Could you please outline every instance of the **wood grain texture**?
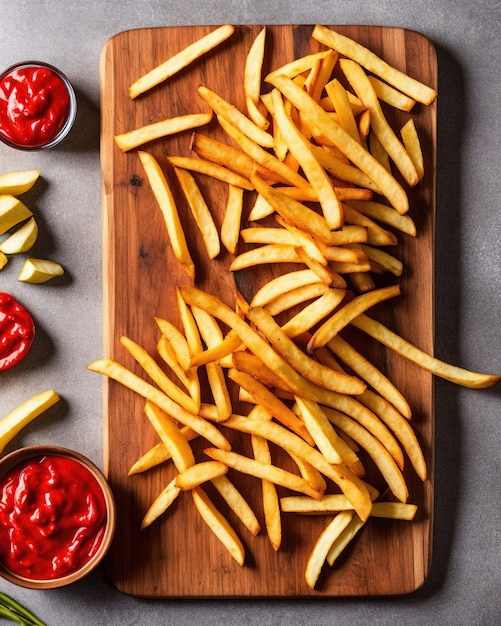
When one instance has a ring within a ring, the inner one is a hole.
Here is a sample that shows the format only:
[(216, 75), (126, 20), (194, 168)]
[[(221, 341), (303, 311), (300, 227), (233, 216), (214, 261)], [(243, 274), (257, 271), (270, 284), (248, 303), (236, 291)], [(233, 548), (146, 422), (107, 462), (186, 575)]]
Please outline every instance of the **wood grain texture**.
[[(410, 487), (410, 501), (419, 505), (418, 518), (412, 523), (371, 519), (334, 569), (324, 572), (317, 590), (312, 592), (303, 581), (307, 555), (330, 518), (283, 515), (284, 544), (275, 554), (264, 532), (254, 538), (228, 513), (247, 549), (246, 566), (238, 567), (196, 513), (190, 497), (179, 498), (168, 514), (141, 533), (140, 522), (151, 501), (171, 478), (173, 469), (168, 463), (142, 475), (127, 477), (128, 468), (158, 440), (143, 413), (143, 400), (110, 380), (104, 382), (105, 468), (117, 500), (117, 532), (106, 564), (112, 581), (124, 593), (147, 597), (321, 597), (391, 595), (409, 593), (423, 585), (430, 567), (432, 534), (434, 415), (432, 376), (361, 337), (355, 338), (405, 394), (413, 409), (413, 423), (424, 448), (431, 477), (423, 485), (408, 466), (405, 471)], [(238, 106), (243, 107), (242, 78), (246, 52), (261, 26), (239, 26), (228, 42), (164, 84), (131, 102), (127, 95), (127, 87), (142, 74), (215, 28), (198, 26), (132, 30), (118, 34), (105, 44), (101, 59), (104, 297), (104, 353), (142, 374), (118, 341), (124, 333), (153, 352), (159, 335), (152, 318), (156, 315), (176, 319), (175, 286), (189, 282), (170, 251), (160, 211), (145, 180), (137, 153), (124, 154), (115, 146), (113, 135), (178, 114), (207, 111), (206, 105), (196, 93), (196, 87), (203, 83)], [(426, 178), (410, 193), (411, 213), (418, 227), (418, 238), (400, 237), (398, 252), (407, 270), (401, 281), (403, 294), (397, 303), (377, 306), (376, 316), (425, 350), (433, 351), (433, 243), (435, 200), (435, 169), (436, 105), (427, 108), (418, 106), (413, 114), (422, 139), (426, 168)], [(428, 40), (418, 33), (398, 28), (354, 26), (335, 27), (366, 45), (394, 65), (433, 87), (437, 84), (436, 53)], [(231, 255), (223, 254), (210, 264), (187, 208), (176, 191), (182, 218), (197, 269), (196, 284), (233, 305), (236, 281), (228, 270)], [(300, 55), (323, 49), (311, 36), (313, 26), (268, 26), (268, 51), (265, 72)], [(189, 154), (190, 132), (152, 143), (144, 148), (156, 156), (176, 189), (175, 181), (165, 159), (166, 155)], [(196, 177), (220, 227), (227, 193), (225, 185)], [(239, 288), (249, 297), (260, 281), (269, 279), (274, 272), (266, 267), (237, 277)], [(235, 475), (235, 482), (245, 489), (262, 522), (259, 482)], [(392, 113), (393, 122), (405, 117)], [(232, 436), (240, 448), (241, 438)], [(242, 448), (250, 452), (246, 439)]]

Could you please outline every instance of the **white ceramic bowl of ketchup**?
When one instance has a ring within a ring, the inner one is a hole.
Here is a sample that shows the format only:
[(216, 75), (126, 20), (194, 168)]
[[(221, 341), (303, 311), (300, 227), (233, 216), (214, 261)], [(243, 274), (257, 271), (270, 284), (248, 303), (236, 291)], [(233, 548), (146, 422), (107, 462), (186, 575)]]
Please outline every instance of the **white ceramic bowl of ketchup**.
[(32, 446), (16, 450), (0, 459), (0, 576), (12, 583), (32, 589), (46, 589), (64, 586), (81, 579), (95, 569), (105, 556), (112, 542), (116, 521), (116, 509), (112, 491), (103, 473), (87, 458), (76, 451), (56, 446)]

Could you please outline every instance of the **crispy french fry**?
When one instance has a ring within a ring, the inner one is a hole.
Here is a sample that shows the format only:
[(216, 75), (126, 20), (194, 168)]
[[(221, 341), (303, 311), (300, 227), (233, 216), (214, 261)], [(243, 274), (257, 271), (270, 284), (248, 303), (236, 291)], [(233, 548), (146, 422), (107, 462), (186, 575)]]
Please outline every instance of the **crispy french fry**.
[(211, 481), (227, 473), (229, 468), (224, 464), (218, 461), (207, 461), (197, 463), (184, 470), (177, 475), (175, 479), (175, 486), (184, 491), (187, 491), (195, 488), (206, 482)]
[(253, 189), (252, 184), (245, 178), (238, 173), (216, 163), (211, 162), (204, 159), (173, 155), (167, 157), (167, 160), (175, 167), (192, 171), (211, 177), (211, 178), (249, 190)]
[(231, 509), (243, 523), (252, 535), (257, 535), (260, 531), (260, 524), (254, 512), (241, 493), (228, 478), (226, 474), (212, 480), (213, 485), (223, 498)]
[(154, 500), (148, 509), (141, 522), (141, 530), (144, 530), (148, 527), (165, 512), (176, 499), (182, 490), (175, 485), (175, 479), (173, 479), (160, 493)]
[(323, 496), (319, 501), (305, 496), (288, 496), (280, 498), (280, 504), (282, 512), (287, 512), (307, 514), (317, 514), (336, 513), (345, 510), (353, 510), (353, 507), (344, 494), (328, 494)]
[(228, 195), (225, 212), (221, 229), (221, 240), (228, 251), (232, 254), (236, 253), (240, 233), (243, 204), (243, 189), (233, 185), (229, 185), (228, 190)]
[(414, 119), (410, 118), (401, 129), (401, 134), (403, 143), (416, 169), (420, 181), (424, 175), (424, 168), (423, 155), (418, 134), (415, 125)]
[(145, 92), (166, 80), (186, 67), (194, 61), (213, 49), (226, 40), (234, 33), (234, 26), (229, 24), (225, 24), (185, 48), (146, 74), (141, 77), (129, 87), (129, 98), (135, 98)]

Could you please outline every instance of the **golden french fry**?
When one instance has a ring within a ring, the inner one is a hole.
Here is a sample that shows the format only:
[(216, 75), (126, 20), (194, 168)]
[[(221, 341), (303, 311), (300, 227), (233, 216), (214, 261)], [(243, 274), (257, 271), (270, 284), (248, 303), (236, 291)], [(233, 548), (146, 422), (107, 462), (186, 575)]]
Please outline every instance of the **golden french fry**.
[(249, 181), (239, 174), (221, 165), (202, 159), (175, 155), (173, 156), (168, 156), (167, 160), (175, 167), (196, 172), (226, 183), (241, 187), (248, 190), (252, 190), (253, 186)]
[(323, 51), (318, 53), (314, 53), (300, 57), (276, 69), (265, 77), (266, 82), (270, 82), (275, 75), (284, 75), (290, 78), (294, 78), (299, 75), (311, 69), (317, 61), (322, 59), (329, 55), (329, 51)]
[(437, 96), (436, 90), (427, 86), (413, 78), (391, 66), (371, 51), (353, 40), (324, 26), (317, 24), (312, 33), (313, 38), (343, 55), (354, 60), (374, 74), (378, 76), (415, 100), (427, 105), (431, 104)]
[(190, 369), (190, 350), (186, 338), (180, 330), (170, 321), (160, 317), (154, 317), (155, 320), (161, 332), (166, 338), (172, 347), (172, 350), (182, 369), (187, 373)]
[(488, 374), (467, 370), (440, 360), (421, 350), (380, 323), (365, 314), (361, 314), (349, 322), (354, 326), (365, 332), (402, 356), (437, 376), (459, 385), (472, 388), (486, 388), (494, 386), (501, 380), (501, 376)]
[(288, 337), (293, 338), (301, 335), (307, 332), (314, 326), (334, 311), (343, 300), (346, 293), (344, 289), (330, 288), (326, 292), (310, 303), (293, 316), (281, 327), (283, 331)]
[(306, 567), (305, 574), (305, 579), (307, 584), (311, 589), (315, 588), (321, 571), (326, 561), (327, 555), (334, 541), (348, 525), (353, 517), (354, 511), (342, 511), (335, 516), (318, 538), (309, 556)]
[(180, 184), (196, 223), (202, 236), (209, 259), (214, 259), (220, 252), (220, 247), (219, 236), (211, 213), (203, 197), (199, 187), (191, 173), (187, 170), (174, 167), (174, 171)]
[(152, 356), (141, 346), (126, 336), (121, 336), (120, 341), (121, 345), (130, 353), (143, 369), (165, 394), (189, 412), (193, 413), (197, 413), (199, 407), (197, 402), (191, 396), (187, 394), (170, 379), (160, 367)]
[(424, 166), (423, 157), (419, 137), (415, 125), (414, 119), (410, 118), (401, 129), (402, 140), (407, 151), (416, 169), (419, 180), (424, 176)]
[(170, 118), (135, 129), (121, 134), (115, 135), (114, 139), (117, 145), (123, 152), (127, 152), (144, 144), (155, 140), (164, 137), (209, 124), (213, 117), (213, 113), (193, 113)]
[(370, 112), (370, 121), (372, 129), (408, 184), (412, 187), (418, 182), (419, 178), (413, 163), (404, 147), (392, 129), (383, 112), (378, 98), (366, 73), (358, 63), (349, 59), (342, 59), (340, 62), (341, 68), (359, 98)]
[(225, 24), (185, 48), (135, 81), (129, 88), (129, 98), (135, 98), (148, 90), (166, 80), (186, 67), (194, 61), (213, 49), (226, 40), (234, 33), (234, 26), (229, 24)]
[(370, 153), (382, 164), (390, 173), (392, 170), (390, 158), (388, 153), (384, 147), (381, 143), (378, 137), (374, 131), (371, 131), (368, 136), (368, 146)]
[(287, 450), (287, 451), (304, 459), (324, 475), (329, 478), (337, 485), (350, 501), (357, 512), (363, 519), (367, 519), (373, 506), (367, 488), (363, 482), (345, 466), (339, 466), (328, 463), (320, 452), (311, 446), (301, 438), (278, 424), (264, 420), (243, 418), (233, 415), (225, 424), (229, 428), (263, 437)]
[(206, 455), (227, 465), (237, 471), (261, 479), (266, 479), (273, 483), (294, 491), (300, 492), (315, 498), (320, 498), (322, 494), (313, 489), (304, 479), (275, 465), (260, 462), (235, 452), (221, 450), (214, 448), (209, 448), (204, 451)]
[(141, 522), (141, 531), (148, 527), (166, 511), (175, 500), (181, 491), (181, 489), (175, 485), (175, 479), (173, 479), (160, 493), (154, 500), (148, 509)]
[(334, 79), (326, 85), (326, 90), (327, 94), (330, 99), (339, 118), (339, 122), (343, 129), (351, 135), (354, 139), (360, 143), (360, 137), (354, 114), (346, 90), (338, 79)]
[(186, 371), (182, 368), (177, 355), (167, 336), (162, 334), (157, 343), (157, 351), (159, 355), (188, 391), (190, 395), (196, 403), (200, 407), (201, 389), (200, 382), (197, 370), (194, 367)]
[(379, 469), (393, 494), (402, 502), (406, 502), (408, 497), (408, 488), (402, 472), (389, 452), (377, 438), (354, 420), (343, 414), (338, 411), (325, 407), (324, 410), (329, 420), (338, 428), (344, 431), (362, 447), (367, 451)]
[[(128, 475), (131, 475), (143, 472), (169, 460), (172, 459), (170, 452), (163, 442), (159, 442), (140, 457), (131, 467), (128, 472)], [(199, 436), (199, 434), (188, 428), (183, 426), (180, 430), (187, 441), (191, 441)]]
[(221, 240), (228, 251), (232, 254), (236, 253), (238, 241), (240, 233), (242, 212), (243, 208), (243, 189), (233, 185), (229, 185), (228, 190), (228, 195), (225, 212), (221, 229)]
[(401, 215), (393, 208), (376, 201), (354, 200), (348, 200), (345, 205), (354, 209), (360, 213), (372, 219), (390, 226), (400, 231), (413, 237), (416, 236), (416, 227), (414, 222), (409, 215)]
[(366, 190), (370, 191), (377, 192), (377, 186), (361, 169), (341, 159), (337, 156), (329, 152), (325, 147), (311, 144), (311, 149), (315, 157), (324, 168), (328, 172), (333, 176), (342, 181), (363, 187), (362, 191)]
[(230, 263), (230, 271), (237, 271), (258, 265), (277, 263), (299, 263), (301, 260), (296, 251), (294, 246), (283, 244), (269, 244), (256, 247), (241, 253)]
[(301, 286), (284, 293), (274, 299), (263, 307), (271, 316), (276, 316), (295, 307), (308, 301), (314, 300), (326, 293), (329, 287), (322, 282), (315, 282), (310, 284)]
[(402, 275), (404, 267), (402, 261), (385, 251), (371, 246), (362, 245), (359, 246), (364, 252), (369, 260), (373, 269), (376, 267), (381, 268), (382, 271), (387, 271), (398, 277)]
[(195, 268), (186, 241), (185, 235), (180, 220), (174, 197), (166, 178), (157, 161), (151, 154), (143, 151), (137, 151), (150, 184), (151, 188), (161, 210), (163, 215), (168, 235), (174, 254), (189, 277), (193, 279), (195, 275)]
[(409, 503), (393, 502), (375, 502), (371, 512), (371, 516), (378, 517), (396, 519), (409, 521), (413, 520), (417, 511), (417, 506)]
[(268, 132), (258, 126), (241, 112), (232, 104), (227, 101), (204, 85), (200, 85), (197, 90), (198, 93), (202, 98), (216, 114), (218, 118), (222, 118), (237, 128), (247, 137), (257, 144), (266, 148), (273, 148), (274, 143), (273, 138)]
[(220, 344), (206, 350), (192, 357), (191, 362), (193, 367), (195, 367), (215, 361), (223, 362), (242, 346), (242, 342), (236, 331), (230, 330), (223, 339)]
[(353, 510), (353, 506), (344, 494), (328, 494), (323, 496), (319, 501), (305, 496), (288, 496), (280, 498), (280, 504), (282, 512), (287, 512), (307, 514), (317, 514), (336, 513), (345, 510)]
[(189, 427), (216, 445), (226, 449), (231, 449), (230, 444), (222, 434), (214, 425), (199, 417), (190, 413), (171, 399), (161, 391), (148, 383), (120, 364), (110, 359), (101, 359), (88, 364), (87, 369), (104, 375), (122, 384), (143, 397), (149, 400), (184, 425)]
[(239, 565), (243, 565), (245, 560), (245, 550), (240, 539), (228, 521), (215, 506), (201, 486), (191, 490), (192, 497), (196, 507), (202, 518), (214, 534), (221, 542)]
[(225, 474), (216, 478), (211, 481), (213, 485), (231, 509), (243, 523), (252, 535), (257, 535), (260, 531), (260, 524), (254, 512), (241, 493), (229, 479)]
[(326, 557), (326, 562), (332, 567), (336, 560), (363, 527), (365, 523), (358, 515), (354, 515), (350, 522), (346, 527), (332, 543)]
[(289, 150), (300, 165), (316, 193), (328, 226), (333, 230), (340, 228), (343, 224), (343, 213), (342, 206), (331, 181), (323, 168), (309, 148), (309, 144), (287, 114), (284, 105), (283, 100), (278, 90), (273, 90), (274, 119), (280, 129), (281, 135), (287, 144)]
[(266, 34), (266, 27), (263, 27), (255, 38), (247, 54), (245, 62), (243, 79), (244, 93), (254, 104), (258, 103), (260, 99), (262, 75), (262, 70), (265, 52)]
[[(353, 207), (353, 204), (345, 204), (344, 206), (345, 218), (348, 223), (366, 228), (367, 232), (367, 242), (369, 245), (382, 246), (389, 246), (397, 244), (397, 237), (390, 231), (382, 227), (364, 213)], [(405, 218), (409, 216), (401, 216)]]
[(175, 479), (175, 486), (184, 491), (187, 491), (195, 488), (206, 482), (211, 481), (227, 473), (229, 468), (219, 461), (206, 461), (197, 463), (184, 470), (177, 475)]
[(407, 96), (387, 83), (370, 74), (369, 79), (375, 92), (380, 100), (388, 104), (393, 107), (406, 112), (410, 112), (415, 104), (415, 100)]
[(346, 304), (326, 321), (313, 334), (308, 344), (308, 351), (312, 352), (317, 348), (323, 346), (353, 319), (376, 304), (386, 300), (400, 295), (400, 285), (393, 285), (378, 289), (356, 296), (353, 300)]
[(310, 122), (314, 121), (315, 126), (358, 167), (374, 182), (380, 192), (387, 197), (391, 204), (402, 214), (406, 213), (410, 207), (407, 195), (402, 187), (390, 173), (382, 166), (355, 140), (324, 111), (321, 106), (317, 103), (303, 90), (288, 78), (281, 76), (276, 76), (271, 83), (303, 113), (308, 116)]
[(253, 308), (247, 314), (248, 318), (268, 340), (279, 355), (293, 368), (308, 380), (319, 386), (339, 393), (354, 394), (362, 393), (365, 389), (365, 384), (355, 377), (344, 374), (327, 367), (305, 354), (287, 334), (263, 308)]

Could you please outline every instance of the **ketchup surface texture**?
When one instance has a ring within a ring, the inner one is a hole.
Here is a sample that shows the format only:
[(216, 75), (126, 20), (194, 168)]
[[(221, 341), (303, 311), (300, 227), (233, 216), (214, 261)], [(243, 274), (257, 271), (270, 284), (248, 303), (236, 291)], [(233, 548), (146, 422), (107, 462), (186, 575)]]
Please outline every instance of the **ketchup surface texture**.
[(70, 110), (70, 97), (64, 81), (51, 69), (44, 67), (27, 66), (12, 70), (0, 81), (0, 134), (13, 143), (21, 146), (30, 147), (40, 146), (50, 142), (55, 138), (67, 120)]
[(0, 559), (3, 565), (13, 573), (36, 580), (45, 580), (63, 577), (76, 571), (93, 557), (102, 542), (106, 525), (106, 503), (102, 489), (91, 472), (77, 461), (62, 456), (52, 455), (29, 459), (17, 465), (0, 480)]
[(34, 322), (30, 313), (8, 293), (0, 293), (0, 371), (12, 367), (25, 357), (30, 348), (34, 338), (35, 330)]

